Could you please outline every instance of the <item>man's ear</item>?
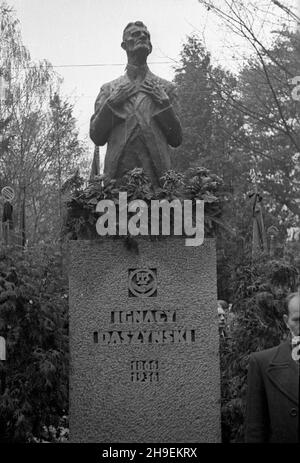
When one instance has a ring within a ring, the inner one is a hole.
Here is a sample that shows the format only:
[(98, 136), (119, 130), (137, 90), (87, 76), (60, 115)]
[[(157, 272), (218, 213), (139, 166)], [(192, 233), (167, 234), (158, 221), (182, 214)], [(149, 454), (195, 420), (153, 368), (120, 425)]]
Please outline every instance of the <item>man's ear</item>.
[(289, 319), (288, 315), (284, 314), (283, 317), (283, 319), (287, 327), (288, 327), (288, 317)]
[(124, 41), (122, 41), (121, 46), (125, 51), (126, 49), (126, 45)]

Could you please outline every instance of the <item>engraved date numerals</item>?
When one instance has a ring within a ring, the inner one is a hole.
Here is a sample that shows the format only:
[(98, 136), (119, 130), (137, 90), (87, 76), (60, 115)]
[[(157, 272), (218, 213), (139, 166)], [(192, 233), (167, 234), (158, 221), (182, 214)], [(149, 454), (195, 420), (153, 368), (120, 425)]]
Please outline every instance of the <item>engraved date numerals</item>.
[(135, 383), (151, 383), (159, 381), (159, 365), (157, 360), (145, 361), (140, 360), (131, 361), (131, 381)]

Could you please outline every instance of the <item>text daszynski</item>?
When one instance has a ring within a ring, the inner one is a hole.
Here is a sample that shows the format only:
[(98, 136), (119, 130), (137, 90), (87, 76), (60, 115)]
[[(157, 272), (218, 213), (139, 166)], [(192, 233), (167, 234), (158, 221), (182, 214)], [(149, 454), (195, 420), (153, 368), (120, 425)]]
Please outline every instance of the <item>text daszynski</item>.
[(101, 345), (140, 344), (190, 344), (195, 342), (195, 330), (191, 329), (187, 329), (162, 330), (156, 330), (124, 331), (100, 331), (94, 332), (94, 342)]

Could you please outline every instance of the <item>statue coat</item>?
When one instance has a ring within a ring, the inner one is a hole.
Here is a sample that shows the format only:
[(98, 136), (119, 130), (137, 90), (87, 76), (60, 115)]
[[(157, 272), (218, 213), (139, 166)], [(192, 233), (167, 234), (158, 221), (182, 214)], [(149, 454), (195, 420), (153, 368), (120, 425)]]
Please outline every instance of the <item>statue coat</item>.
[(182, 135), (180, 123), (174, 108), (176, 101), (176, 92), (174, 84), (155, 75), (147, 68), (145, 77), (156, 85), (160, 85), (169, 97), (170, 105), (162, 110), (147, 92), (140, 91), (128, 99), (116, 109), (111, 107), (107, 100), (115, 88), (130, 81), (128, 73), (111, 82), (104, 84), (101, 89), (95, 103), (95, 111), (91, 119), (90, 128), (90, 137), (97, 146), (102, 146), (107, 143), (104, 171), (110, 178), (118, 178), (123, 175), (125, 166), (129, 169), (136, 167), (144, 167), (144, 162), (140, 165), (132, 165), (135, 163), (130, 158), (131, 149), (136, 141), (136, 137), (142, 138), (142, 154), (147, 167), (151, 161), (152, 172), (147, 172), (152, 179), (152, 183), (158, 184), (158, 179), (171, 167), (169, 146), (176, 147), (180, 145), (182, 140)]

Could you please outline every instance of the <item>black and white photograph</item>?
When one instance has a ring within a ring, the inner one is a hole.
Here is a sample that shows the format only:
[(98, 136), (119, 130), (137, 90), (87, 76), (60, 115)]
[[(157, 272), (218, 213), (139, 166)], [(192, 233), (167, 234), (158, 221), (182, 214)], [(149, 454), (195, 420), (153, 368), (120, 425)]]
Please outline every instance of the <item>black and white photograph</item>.
[(300, 0), (0, 0), (0, 444), (27, 444), (21, 449), (40, 449), (41, 456), (54, 449), (80, 449), (82, 444), (95, 444), (93, 457), (82, 450), (81, 457), (91, 461), (201, 461), (203, 444), (285, 444), (299, 444), (300, 298)]

